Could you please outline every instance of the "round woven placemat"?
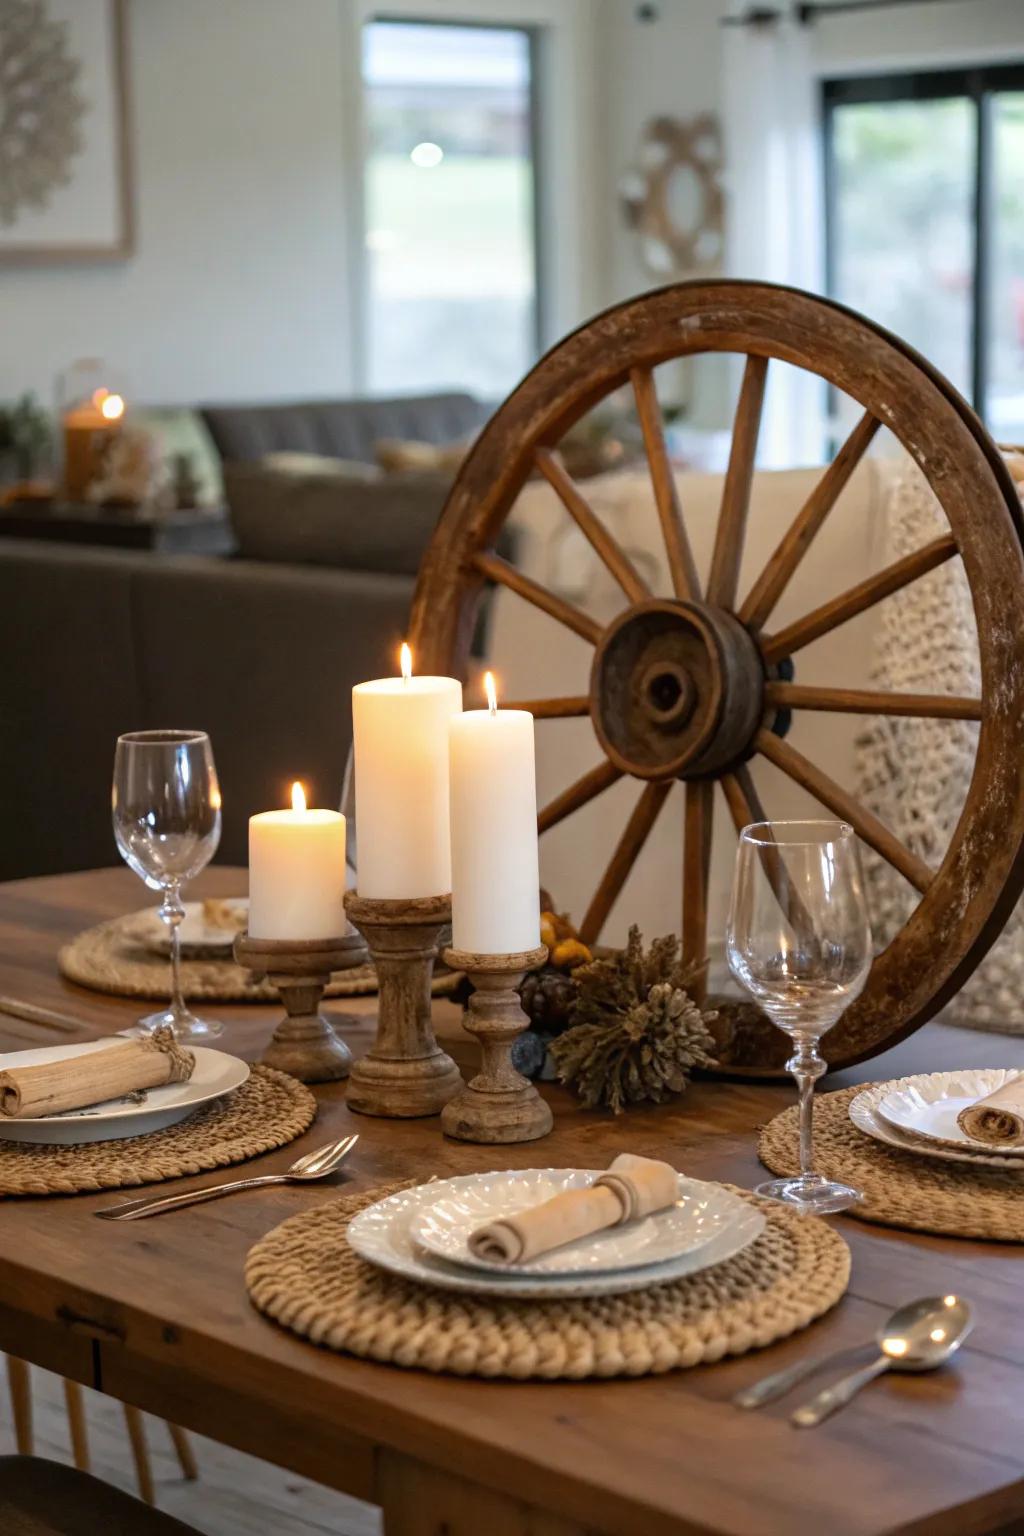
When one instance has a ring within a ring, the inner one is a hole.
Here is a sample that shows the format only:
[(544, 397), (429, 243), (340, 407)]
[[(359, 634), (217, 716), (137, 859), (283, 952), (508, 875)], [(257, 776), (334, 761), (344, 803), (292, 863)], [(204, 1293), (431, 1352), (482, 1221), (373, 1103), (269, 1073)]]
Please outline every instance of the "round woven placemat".
[[(814, 1105), (815, 1169), (825, 1176), (852, 1184), (864, 1192), (864, 1199), (847, 1213), (871, 1223), (944, 1235), (1015, 1242), (1024, 1242), (1024, 1192), (1016, 1173), (950, 1162), (889, 1147), (860, 1131), (849, 1119), (849, 1105), (865, 1085), (820, 1095)], [(774, 1117), (760, 1132), (758, 1151), (763, 1164), (778, 1176), (798, 1172), (798, 1110), (795, 1105)]]
[[(83, 932), (59, 950), (59, 969), (68, 980), (103, 993), (163, 1002), (168, 996), (169, 960), (142, 945), (135, 936), (140, 913), (135, 913), (104, 922)], [(278, 993), (268, 981), (255, 981), (251, 973), (230, 959), (181, 959), (181, 985), (186, 998), (193, 1001), (238, 1002), (277, 1001)], [(326, 998), (375, 994), (378, 986), (374, 966), (364, 965), (336, 974), (325, 991)], [(442, 972), (434, 976), (434, 995), (443, 995), (453, 990), (461, 978), (456, 973)]]
[(145, 1136), (70, 1146), (0, 1142), (0, 1196), (39, 1196), (132, 1187), (199, 1173), (238, 1163), (288, 1144), (308, 1130), (316, 1115), (316, 1101), (308, 1088), (286, 1074), (263, 1066), (254, 1066), (246, 1083), (233, 1093), (204, 1106), (177, 1124)]
[(249, 1251), (245, 1276), (251, 1300), (266, 1315), (318, 1345), (379, 1362), (443, 1373), (523, 1380), (647, 1375), (711, 1362), (762, 1347), (801, 1329), (832, 1307), (845, 1292), (849, 1277), (849, 1251), (838, 1233), (819, 1220), (802, 1218), (773, 1202), (735, 1191), (763, 1208), (769, 1221), (761, 1237), (736, 1257), (701, 1273), (623, 1296), (555, 1301), (506, 1301), (455, 1294), (390, 1275), (356, 1256), (344, 1236), (349, 1220), (367, 1206), (407, 1185), (391, 1184), (307, 1211), (280, 1224)]

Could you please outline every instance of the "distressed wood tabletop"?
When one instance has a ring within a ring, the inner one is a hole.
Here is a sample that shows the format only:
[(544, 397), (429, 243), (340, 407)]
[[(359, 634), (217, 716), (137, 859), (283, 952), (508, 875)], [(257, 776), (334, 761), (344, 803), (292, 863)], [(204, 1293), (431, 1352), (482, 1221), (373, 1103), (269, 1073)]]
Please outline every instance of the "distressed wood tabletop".
[[(267, 1188), (136, 1224), (99, 1223), (92, 1213), (117, 1195), (8, 1200), (0, 1209), (0, 1347), (227, 1443), (383, 1506), (387, 1536), (826, 1536), (969, 1536), (1024, 1530), (1024, 1261), (1016, 1247), (913, 1235), (837, 1218), (854, 1257), (849, 1295), (826, 1319), (774, 1348), (715, 1366), (646, 1380), (560, 1384), (487, 1383), (408, 1372), (331, 1355), (287, 1334), (252, 1310), (241, 1279), (247, 1248), (281, 1219), (332, 1197), (331, 1188)], [(543, 1142), (499, 1149), (444, 1141), (436, 1120), (386, 1121), (352, 1115), (340, 1084), (317, 1088), (318, 1120), (300, 1143), (258, 1160), (259, 1171), (279, 1169), (304, 1151), (355, 1128), (362, 1140), (339, 1185), (366, 1190), (393, 1178), (542, 1164), (601, 1166), (622, 1149), (664, 1157), (688, 1173), (751, 1185), (763, 1175), (754, 1153), (756, 1127), (793, 1099), (786, 1085), (698, 1082), (674, 1105), (613, 1116), (580, 1110), (565, 1090), (545, 1086), (556, 1128)], [(728, 1401), (738, 1388), (798, 1358), (868, 1340), (895, 1304), (956, 1289), (976, 1303), (979, 1324), (953, 1369), (930, 1377), (885, 1377), (813, 1433), (789, 1427), (790, 1398), (750, 1415)], [(125, 1026), (142, 1008), (65, 983), (56, 970), (58, 945), (88, 925), (144, 904), (143, 888), (126, 869), (115, 869), (0, 885), (0, 993), (82, 1018), (82, 1039)], [(949, 1066), (1024, 1065), (1024, 1040), (929, 1026), (885, 1056), (829, 1079), (828, 1087)], [(222, 1007), (225, 1049), (256, 1059), (278, 1016), (272, 1006)], [(437, 1035), (466, 1070), (474, 1058), (453, 1004), (437, 1002)], [(0, 1016), (0, 1043), (7, 1050), (77, 1037)], [(373, 999), (330, 1005), (359, 1016), (343, 1031), (356, 1056), (371, 1042)], [(188, 894), (243, 893), (244, 872), (214, 868)]]

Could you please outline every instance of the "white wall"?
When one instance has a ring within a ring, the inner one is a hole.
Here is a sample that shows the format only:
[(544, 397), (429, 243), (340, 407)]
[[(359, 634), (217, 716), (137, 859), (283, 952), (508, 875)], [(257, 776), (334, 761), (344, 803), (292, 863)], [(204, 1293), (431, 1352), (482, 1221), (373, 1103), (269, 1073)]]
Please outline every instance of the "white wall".
[(342, 393), (353, 378), (348, 302), (345, 194), (342, 166), (341, 7), (338, 0), (130, 0), (129, 30), (136, 172), (137, 250), (126, 262), (100, 266), (10, 267), (0, 271), (0, 400), (32, 387), (49, 402), (56, 373), (77, 357), (99, 355), (122, 370), (135, 399), (152, 403)]
[[(359, 387), (360, 146), (358, 24), (371, 0), (130, 0), (130, 48), (136, 170), (137, 250), (127, 262), (95, 267), (4, 268), (0, 275), (0, 400), (31, 386), (49, 401), (57, 371), (79, 356), (101, 355), (122, 370), (135, 399), (158, 402), (335, 394)], [(550, 333), (554, 339), (597, 309), (655, 285), (621, 216), (618, 185), (635, 158), (644, 123), (658, 113), (687, 117), (722, 107), (722, 14), (734, 0), (656, 0), (656, 20), (638, 21), (635, 0), (392, 0), (387, 12), (542, 24), (550, 43), (545, 64)], [(1024, 0), (938, 0), (933, 3), (822, 19), (811, 29), (815, 69), (820, 74), (1024, 56)], [(679, 368), (672, 389), (702, 426), (728, 422), (731, 408), (725, 374), (712, 358)]]
[[(78, 357), (100, 356), (116, 368), (132, 398), (149, 404), (357, 393), (360, 383), (361, 121), (359, 95), (360, 22), (380, 7), (356, 0), (128, 0), (138, 248), (128, 261), (100, 266), (11, 267), (0, 274), (0, 400), (31, 387), (48, 403), (57, 372)], [(600, 245), (594, 238), (592, 0), (394, 0), (387, 13), (542, 25), (545, 38), (544, 190), (551, 213), (547, 271), (550, 340), (591, 314), (604, 298)]]

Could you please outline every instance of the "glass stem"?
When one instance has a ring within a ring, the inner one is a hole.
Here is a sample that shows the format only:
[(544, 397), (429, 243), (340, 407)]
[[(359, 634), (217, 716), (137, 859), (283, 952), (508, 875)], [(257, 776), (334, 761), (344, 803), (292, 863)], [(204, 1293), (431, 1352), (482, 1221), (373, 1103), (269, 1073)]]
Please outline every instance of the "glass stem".
[(180, 943), (179, 926), (185, 915), (185, 911), (180, 895), (180, 885), (174, 884), (165, 887), (162, 904), (159, 910), (160, 917), (168, 925), (170, 941), (171, 983), (171, 1013), (178, 1019), (184, 1017), (187, 1011), (181, 990), (180, 967)]
[(796, 1036), (797, 1052), (786, 1065), (796, 1080), (799, 1092), (799, 1147), (800, 1177), (805, 1178), (814, 1177), (813, 1135), (813, 1102), (814, 1086), (819, 1077), (825, 1073), (826, 1065), (817, 1050), (818, 1037)]

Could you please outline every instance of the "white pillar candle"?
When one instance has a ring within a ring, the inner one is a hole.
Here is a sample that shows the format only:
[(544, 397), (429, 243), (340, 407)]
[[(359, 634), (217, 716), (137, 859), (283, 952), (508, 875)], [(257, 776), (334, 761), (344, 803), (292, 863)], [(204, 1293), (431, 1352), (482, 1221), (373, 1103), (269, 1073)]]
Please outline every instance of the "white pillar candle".
[(462, 709), (461, 683), (449, 677), (412, 677), (410, 650), (402, 645), (402, 677), (365, 682), (353, 687), (353, 725), (355, 761), (357, 889), (362, 898), (401, 899), (445, 895), (451, 890), (448, 732), (450, 720)]
[(490, 708), (466, 712), (453, 719), (450, 727), (453, 948), (475, 953), (506, 954), (532, 950), (540, 945), (538, 845), (533, 716), (525, 711), (496, 709), (493, 680), (488, 672), (486, 679)]
[(249, 937), (259, 940), (306, 940), (335, 938), (347, 934), (348, 924), (344, 909), (346, 861), (346, 828), (344, 816), (333, 810), (307, 809), (301, 784), (295, 783), (292, 792), (292, 809), (253, 814), (249, 822)]

